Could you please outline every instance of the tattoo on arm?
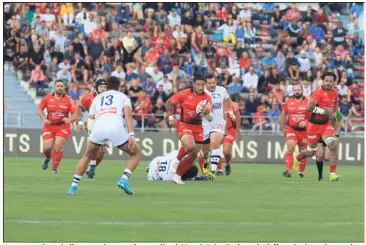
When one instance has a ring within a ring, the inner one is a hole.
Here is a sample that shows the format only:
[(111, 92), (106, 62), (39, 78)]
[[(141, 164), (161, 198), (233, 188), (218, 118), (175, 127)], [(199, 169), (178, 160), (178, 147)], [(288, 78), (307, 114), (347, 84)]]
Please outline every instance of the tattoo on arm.
[(168, 116), (172, 114), (172, 105), (170, 101), (169, 100), (165, 103), (167, 104), (165, 105)]
[(317, 102), (312, 99), (310, 99), (307, 105), (307, 107), (308, 111), (312, 112), (316, 106)]

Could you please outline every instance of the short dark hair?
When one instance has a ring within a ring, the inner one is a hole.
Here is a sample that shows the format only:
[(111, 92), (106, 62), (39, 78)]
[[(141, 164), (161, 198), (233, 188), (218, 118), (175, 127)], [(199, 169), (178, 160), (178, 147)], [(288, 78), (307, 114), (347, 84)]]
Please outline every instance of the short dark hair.
[(206, 80), (216, 78), (214, 75), (215, 74), (209, 74), (206, 76)]
[(322, 80), (324, 80), (326, 76), (332, 76), (335, 82), (336, 78), (336, 74), (335, 76), (334, 72), (330, 71), (326, 71), (323, 75)]
[(192, 179), (192, 178), (197, 176), (198, 172), (198, 169), (196, 165), (193, 165), (181, 176), (182, 180)]
[(119, 78), (114, 76), (111, 76), (107, 78), (107, 90), (114, 90), (118, 91), (120, 87), (121, 82)]
[(193, 76), (193, 83), (194, 83), (199, 80), (202, 80), (206, 82), (205, 76), (199, 73), (195, 73)]

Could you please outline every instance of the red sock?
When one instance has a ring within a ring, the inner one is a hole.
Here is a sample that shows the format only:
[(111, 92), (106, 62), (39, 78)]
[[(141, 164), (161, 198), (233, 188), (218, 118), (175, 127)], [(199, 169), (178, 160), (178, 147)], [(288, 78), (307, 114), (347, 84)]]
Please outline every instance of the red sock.
[(57, 169), (59, 164), (61, 161), (63, 154), (63, 152), (54, 152), (52, 158), (52, 169)]
[(225, 155), (225, 160), (227, 165), (231, 164), (231, 162), (232, 156), (230, 155)]
[(218, 164), (218, 168), (217, 166), (218, 171), (222, 171), (222, 162), (220, 157)]
[(95, 154), (92, 158), (91, 160), (96, 161), (97, 159), (97, 154)]
[(333, 165), (333, 164), (329, 166), (330, 172), (331, 173), (335, 173), (336, 171), (336, 165)]
[(285, 161), (286, 169), (287, 171), (291, 171), (293, 162), (293, 153), (289, 153), (289, 152), (285, 154)]
[(300, 152), (296, 157), (297, 160), (300, 161), (303, 159), (307, 158), (305, 157), (306, 158), (301, 157)]
[(181, 176), (191, 167), (192, 163), (193, 162), (188, 161), (187, 158), (184, 158), (181, 162), (177, 170), (176, 174), (179, 176)]
[(179, 151), (177, 157), (177, 158), (180, 162), (182, 159), (186, 154), (186, 152), (183, 146), (179, 149)]
[(302, 172), (303, 173), (305, 169), (307, 161), (307, 158), (304, 159), (303, 158), (300, 162), (299, 167), (299, 172)]
[(200, 168), (202, 173), (203, 173), (203, 167), (204, 161), (204, 157), (200, 156), (198, 156), (198, 164)]
[(50, 160), (51, 158), (51, 151), (48, 151), (44, 152), (45, 159)]

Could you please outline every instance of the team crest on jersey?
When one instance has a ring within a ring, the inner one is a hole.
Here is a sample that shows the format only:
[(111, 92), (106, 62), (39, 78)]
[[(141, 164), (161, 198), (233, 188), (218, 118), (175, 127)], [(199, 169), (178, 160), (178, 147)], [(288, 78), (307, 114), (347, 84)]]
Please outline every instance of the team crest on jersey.
[(219, 93), (214, 93), (216, 92), (212, 93), (212, 98), (214, 99), (222, 97), (221, 96), (221, 94)]

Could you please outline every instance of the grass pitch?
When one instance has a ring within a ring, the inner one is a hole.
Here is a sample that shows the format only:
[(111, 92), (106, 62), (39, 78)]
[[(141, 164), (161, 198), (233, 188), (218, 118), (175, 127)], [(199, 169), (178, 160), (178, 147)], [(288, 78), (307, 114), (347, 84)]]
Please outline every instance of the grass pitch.
[(141, 164), (130, 180), (130, 185), (136, 195), (128, 196), (115, 186), (124, 168), (123, 162), (105, 161), (98, 167), (94, 180), (82, 179), (77, 196), (70, 196), (66, 194), (72, 179), (77, 160), (63, 160), (60, 166), (60, 174), (54, 176), (49, 169), (43, 172), (40, 159), (4, 158), (4, 242), (189, 242), (364, 242), (364, 169), (360, 166), (339, 166), (338, 171), (342, 178), (338, 183), (328, 183), (328, 167), (324, 168), (326, 181), (322, 183), (316, 183), (316, 167), (311, 159), (307, 167), (304, 180), (294, 175), (291, 179), (284, 179), (281, 174), (285, 166), (274, 164), (233, 164), (231, 176), (217, 177), (216, 182), (188, 182), (183, 186), (174, 185), (168, 182), (146, 180), (145, 163)]

